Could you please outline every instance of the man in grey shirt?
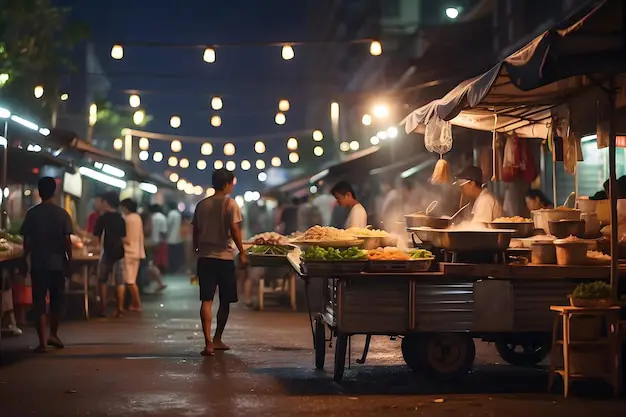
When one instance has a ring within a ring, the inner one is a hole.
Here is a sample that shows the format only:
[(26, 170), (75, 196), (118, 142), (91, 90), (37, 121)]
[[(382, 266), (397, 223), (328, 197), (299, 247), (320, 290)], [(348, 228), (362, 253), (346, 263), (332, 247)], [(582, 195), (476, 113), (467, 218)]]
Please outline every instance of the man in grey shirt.
[[(215, 350), (229, 350), (228, 346), (223, 343), (222, 337), (229, 315), (230, 303), (238, 302), (234, 255), (234, 246), (238, 248), (242, 268), (247, 265), (247, 258), (243, 247), (240, 227), (242, 220), (240, 209), (233, 199), (229, 197), (234, 187), (234, 174), (226, 169), (221, 169), (213, 171), (212, 178), (212, 183), (216, 192), (213, 196), (201, 200), (196, 207), (192, 221), (193, 229), (193, 246), (197, 256), (197, 274), (199, 281), (201, 308), (200, 313), (205, 341), (205, 349), (200, 353), (204, 356), (213, 356)], [(217, 318), (217, 327), (212, 341), (211, 339), (211, 328), (213, 299), (218, 286), (220, 300)]]

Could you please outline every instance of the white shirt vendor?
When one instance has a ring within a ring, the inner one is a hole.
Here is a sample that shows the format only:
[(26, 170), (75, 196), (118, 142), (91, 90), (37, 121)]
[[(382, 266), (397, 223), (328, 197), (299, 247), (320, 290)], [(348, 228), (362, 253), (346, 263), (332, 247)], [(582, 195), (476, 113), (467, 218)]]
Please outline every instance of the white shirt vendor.
[(358, 227), (365, 228), (367, 225), (367, 214), (365, 209), (356, 198), (355, 192), (351, 185), (345, 181), (341, 181), (332, 188), (331, 193), (335, 198), (340, 206), (350, 208), (350, 211), (347, 219), (345, 223), (345, 228)]
[(348, 217), (345, 223), (345, 230), (353, 227), (365, 228), (367, 225), (367, 213), (365, 209), (362, 204), (358, 203), (353, 206), (349, 213)]
[(475, 201), (472, 210), (472, 221), (486, 223), (494, 221), (494, 220), (503, 216), (503, 209), (501, 204), (495, 196), (490, 191), (485, 188), (484, 187)]

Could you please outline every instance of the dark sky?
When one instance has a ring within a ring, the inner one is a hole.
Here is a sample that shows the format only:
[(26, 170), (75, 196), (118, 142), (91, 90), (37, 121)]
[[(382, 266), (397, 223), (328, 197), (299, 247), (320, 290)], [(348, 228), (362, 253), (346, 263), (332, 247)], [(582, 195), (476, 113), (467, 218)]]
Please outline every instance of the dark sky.
[[(240, 161), (245, 158), (254, 161), (257, 157), (253, 150), (253, 136), (279, 134), (275, 139), (267, 138), (268, 152), (263, 156), (267, 165), (271, 156), (280, 156), (284, 165), (288, 165), (288, 153), (285, 144), (290, 132), (304, 129), (304, 114), (306, 99), (303, 91), (306, 47), (295, 49), (296, 58), (291, 61), (282, 60), (280, 47), (262, 46), (218, 47), (216, 64), (207, 64), (202, 60), (203, 48), (136, 46), (132, 43), (151, 42), (174, 44), (242, 44), (303, 40), (309, 38), (306, 19), (306, 1), (290, 0), (170, 1), (108, 0), (59, 0), (55, 3), (71, 6), (75, 17), (86, 22), (91, 27), (91, 37), (102, 65), (112, 84), (109, 100), (120, 106), (128, 106), (128, 90), (136, 90), (141, 94), (142, 106), (153, 119), (145, 128), (150, 131), (178, 135), (209, 137), (237, 137), (235, 157), (224, 157), (219, 141), (214, 143), (214, 155), (205, 158), (212, 168), (213, 159)], [(200, 145), (183, 143), (183, 152), (193, 165), (180, 173), (195, 183), (205, 186), (209, 183), (210, 170), (200, 172), (195, 169), (195, 161), (200, 157)], [(209, 122), (211, 115), (210, 98), (214, 95), (222, 96), (224, 107), (220, 112), (223, 124), (221, 128), (213, 128)], [(288, 98), (291, 104), (286, 125), (278, 126), (273, 122), (279, 98)], [(253, 169), (244, 174), (239, 171), (239, 180), (253, 190), (260, 185), (256, 181), (257, 170)], [(118, 62), (110, 58), (111, 45), (118, 42), (124, 45), (124, 59)], [(169, 156), (169, 143), (151, 141), (150, 153), (158, 150)], [(168, 121), (173, 114), (182, 118), (182, 128), (172, 130)], [(161, 174), (168, 165), (149, 162), (147, 168)]]

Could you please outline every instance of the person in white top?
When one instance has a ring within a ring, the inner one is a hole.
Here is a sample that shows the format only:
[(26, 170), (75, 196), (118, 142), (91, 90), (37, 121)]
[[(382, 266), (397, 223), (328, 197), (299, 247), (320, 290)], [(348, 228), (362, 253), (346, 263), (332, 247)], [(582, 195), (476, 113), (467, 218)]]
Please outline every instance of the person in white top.
[(341, 181), (332, 188), (331, 192), (339, 205), (350, 209), (348, 217), (345, 223), (345, 228), (358, 227), (365, 228), (367, 225), (367, 213), (364, 207), (356, 198), (355, 193), (350, 184), (345, 181)]
[(167, 221), (165, 216), (162, 212), (161, 208), (158, 204), (154, 204), (149, 207), (150, 212), (152, 213), (151, 218), (151, 245), (153, 254), (152, 255), (152, 260), (155, 266), (159, 269), (161, 273), (165, 273), (166, 271), (168, 261), (167, 256), (167, 245), (166, 241), (167, 235)]
[(137, 204), (134, 200), (126, 199), (120, 203), (122, 214), (124, 218), (126, 226), (126, 235), (124, 239), (125, 284), (129, 290), (131, 296), (131, 300), (129, 310), (134, 311), (141, 311), (141, 303), (137, 281), (141, 260), (145, 258), (145, 254), (143, 224), (141, 217), (137, 213)]
[(486, 223), (491, 222), (496, 219), (503, 216), (503, 208), (500, 202), (483, 184), (483, 174), (481, 168), (474, 166), (470, 166), (457, 175), (457, 179), (455, 183), (461, 188), (462, 195), (474, 201), (471, 219), (472, 223)]
[(182, 217), (181, 213), (178, 209), (178, 204), (172, 201), (169, 205), (169, 211), (167, 214), (167, 236), (166, 240), (168, 248), (168, 268), (171, 274), (178, 272), (182, 264), (182, 260), (184, 259), (183, 242), (181, 233)]

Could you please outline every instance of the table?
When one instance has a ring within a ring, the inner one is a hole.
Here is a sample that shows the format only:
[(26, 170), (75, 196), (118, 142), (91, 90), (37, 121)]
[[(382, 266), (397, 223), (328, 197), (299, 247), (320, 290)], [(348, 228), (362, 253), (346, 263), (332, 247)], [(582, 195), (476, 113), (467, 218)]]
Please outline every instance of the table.
[(85, 319), (89, 320), (90, 317), (89, 312), (89, 272), (90, 268), (98, 264), (100, 257), (95, 254), (82, 254), (74, 254), (72, 261), (73, 267), (79, 267), (81, 272), (80, 274), (83, 280), (83, 288), (80, 290), (72, 290), (66, 289), (66, 294), (74, 294), (83, 295), (84, 301), (84, 309)]

